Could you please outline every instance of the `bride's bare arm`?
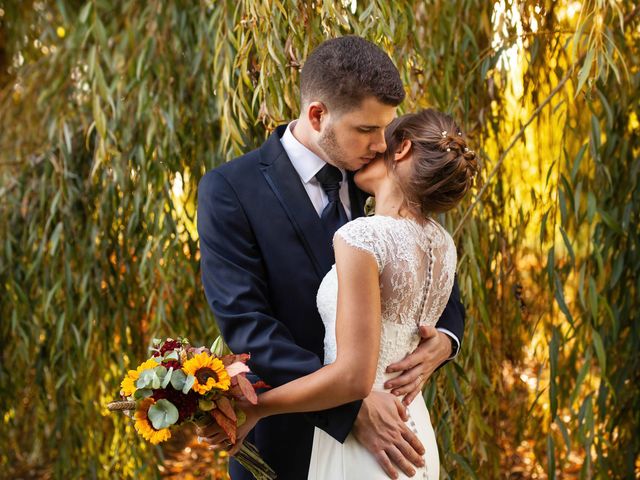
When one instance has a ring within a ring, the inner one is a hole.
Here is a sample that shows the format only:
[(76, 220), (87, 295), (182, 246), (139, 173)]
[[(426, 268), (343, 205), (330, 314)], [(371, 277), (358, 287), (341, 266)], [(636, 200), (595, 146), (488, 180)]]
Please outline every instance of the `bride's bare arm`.
[(334, 244), (339, 289), (338, 294), (336, 326), (337, 356), (336, 361), (313, 373), (300, 378), (260, 395), (258, 404), (255, 408), (255, 414), (260, 418), (277, 414), (323, 410), (366, 397), (370, 393), (375, 377), (379, 348), (381, 323), (379, 276), (378, 268), (374, 257), (370, 254), (348, 245), (340, 236), (336, 236)]

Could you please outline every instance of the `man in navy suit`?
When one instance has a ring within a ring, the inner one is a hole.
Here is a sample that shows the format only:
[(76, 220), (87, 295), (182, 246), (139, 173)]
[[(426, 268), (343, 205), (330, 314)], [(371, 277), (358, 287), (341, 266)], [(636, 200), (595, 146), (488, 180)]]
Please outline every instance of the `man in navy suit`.
[[(399, 73), (387, 55), (372, 43), (350, 36), (325, 41), (308, 57), (301, 74), (301, 114), (297, 121), (280, 127), (257, 149), (207, 173), (200, 182), (198, 194), (198, 227), (200, 238), (202, 275), (206, 296), (224, 338), (233, 352), (251, 353), (250, 369), (269, 385), (276, 387), (322, 367), (324, 328), (316, 307), (316, 294), (319, 284), (334, 262), (332, 243), (334, 230), (346, 221), (363, 215), (366, 195), (355, 186), (352, 173), (386, 150), (384, 130), (394, 117), (396, 108), (405, 96)], [(403, 421), (403, 397), (408, 405), (431, 373), (458, 352), (464, 328), (464, 311), (456, 285), (436, 331), (423, 332), (423, 340), (412, 355), (390, 368), (404, 372), (388, 386), (392, 393), (373, 393), (363, 401), (312, 414), (281, 415), (260, 420), (249, 438), (282, 480), (306, 479), (315, 425), (342, 442), (350, 431), (376, 458), (392, 479), (399, 469), (410, 475), (414, 466), (421, 466), (423, 447)], [(234, 460), (230, 469), (233, 480), (253, 478)], [(199, 434), (212, 437), (213, 430), (204, 428)]]

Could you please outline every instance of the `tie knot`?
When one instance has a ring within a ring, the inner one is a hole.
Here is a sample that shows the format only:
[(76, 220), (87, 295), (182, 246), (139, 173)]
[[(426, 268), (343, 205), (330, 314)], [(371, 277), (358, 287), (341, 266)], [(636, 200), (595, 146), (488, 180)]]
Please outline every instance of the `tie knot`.
[(315, 177), (326, 191), (327, 187), (331, 189), (339, 185), (343, 178), (342, 173), (338, 168), (334, 166), (327, 163), (319, 170)]

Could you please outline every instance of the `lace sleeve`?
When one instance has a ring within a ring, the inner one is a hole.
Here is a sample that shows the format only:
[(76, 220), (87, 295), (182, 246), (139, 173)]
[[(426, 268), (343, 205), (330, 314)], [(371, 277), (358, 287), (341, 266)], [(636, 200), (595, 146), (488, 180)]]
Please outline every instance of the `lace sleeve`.
[(373, 217), (360, 217), (346, 224), (335, 233), (334, 240), (338, 236), (344, 240), (349, 245), (360, 250), (370, 253), (375, 259), (379, 270), (381, 272), (386, 262), (385, 249), (380, 230), (373, 223)]

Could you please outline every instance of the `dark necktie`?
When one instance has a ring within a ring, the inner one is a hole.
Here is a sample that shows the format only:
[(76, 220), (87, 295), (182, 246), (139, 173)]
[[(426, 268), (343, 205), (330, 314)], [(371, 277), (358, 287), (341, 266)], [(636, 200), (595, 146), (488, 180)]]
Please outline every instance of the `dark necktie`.
[(342, 180), (342, 172), (336, 167), (327, 163), (315, 176), (318, 181), (327, 195), (329, 202), (323, 210), (321, 216), (321, 220), (332, 240), (335, 231), (349, 221), (339, 196), (340, 184)]

